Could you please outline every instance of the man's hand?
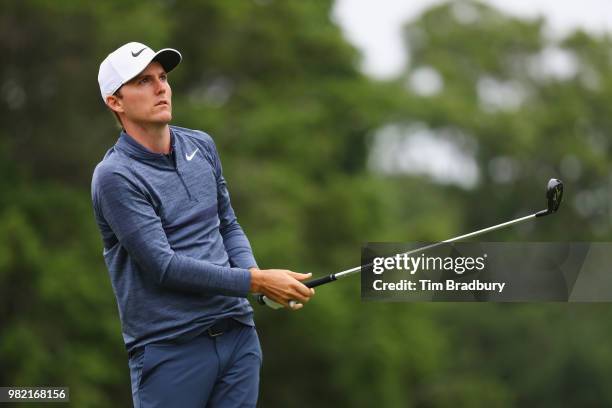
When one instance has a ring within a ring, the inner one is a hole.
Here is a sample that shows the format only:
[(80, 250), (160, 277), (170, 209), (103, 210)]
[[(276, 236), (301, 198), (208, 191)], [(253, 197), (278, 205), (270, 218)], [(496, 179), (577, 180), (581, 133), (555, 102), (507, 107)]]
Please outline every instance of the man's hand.
[[(315, 292), (314, 289), (305, 286), (301, 282), (311, 277), (312, 273), (304, 274), (286, 270), (276, 269), (262, 270), (255, 268), (251, 268), (251, 292), (263, 294), (272, 300), (283, 305), (293, 310), (298, 310), (303, 307), (303, 303), (308, 302)], [(288, 304), (292, 300), (297, 302), (292, 307)]]

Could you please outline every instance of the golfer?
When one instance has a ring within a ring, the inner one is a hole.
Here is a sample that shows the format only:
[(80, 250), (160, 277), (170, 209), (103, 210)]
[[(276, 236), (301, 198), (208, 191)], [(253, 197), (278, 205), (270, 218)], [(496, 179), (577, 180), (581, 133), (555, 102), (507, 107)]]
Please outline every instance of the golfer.
[(134, 407), (239, 407), (256, 405), (262, 354), (253, 319), (253, 311), (246, 297), (249, 292), (261, 293), (288, 308), (290, 299), (299, 302), (290, 309), (298, 310), (315, 293), (300, 282), (311, 276), (286, 270), (259, 270), (248, 240), (238, 222), (232, 208), (218, 153), (211, 137), (204, 132), (169, 125), (172, 118), (172, 93), (167, 74), (181, 62), (181, 53), (171, 48), (155, 52), (144, 44), (132, 42), (122, 46), (107, 56), (100, 65), (98, 79), (102, 98), (123, 128), (118, 139), (95, 169), (92, 181), (92, 199), (96, 220), (102, 236), (105, 260), (118, 306), (123, 336), (128, 354)]

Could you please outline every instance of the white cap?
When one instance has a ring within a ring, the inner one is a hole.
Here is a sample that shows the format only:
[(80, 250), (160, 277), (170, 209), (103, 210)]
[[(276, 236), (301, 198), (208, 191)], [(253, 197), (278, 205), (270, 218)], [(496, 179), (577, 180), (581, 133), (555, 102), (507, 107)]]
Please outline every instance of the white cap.
[(106, 97), (113, 94), (124, 84), (135, 77), (147, 67), (151, 61), (156, 60), (162, 65), (166, 72), (169, 72), (180, 63), (182, 56), (177, 50), (169, 48), (165, 48), (156, 52), (149, 47), (141, 43), (135, 42), (130, 42), (120, 47), (108, 55), (100, 64), (98, 78), (102, 98), (106, 103)]

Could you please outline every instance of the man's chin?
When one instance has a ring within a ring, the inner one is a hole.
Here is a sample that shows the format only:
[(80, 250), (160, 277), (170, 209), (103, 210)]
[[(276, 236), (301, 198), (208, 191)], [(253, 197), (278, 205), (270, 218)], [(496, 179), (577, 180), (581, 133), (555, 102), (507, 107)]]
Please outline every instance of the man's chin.
[(152, 119), (151, 117), (151, 122), (160, 124), (161, 125), (165, 125), (170, 123), (172, 119), (172, 115), (170, 114), (166, 114), (162, 115), (155, 115)]

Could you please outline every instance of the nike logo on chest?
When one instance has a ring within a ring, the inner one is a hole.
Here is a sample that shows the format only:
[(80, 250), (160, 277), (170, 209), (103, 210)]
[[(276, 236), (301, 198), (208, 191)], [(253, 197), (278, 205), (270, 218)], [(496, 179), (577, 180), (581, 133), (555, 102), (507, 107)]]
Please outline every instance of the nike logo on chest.
[(195, 152), (194, 150), (189, 156), (186, 152), (185, 156), (187, 161), (191, 161), (194, 157), (197, 152), (198, 152), (199, 148), (196, 148)]

